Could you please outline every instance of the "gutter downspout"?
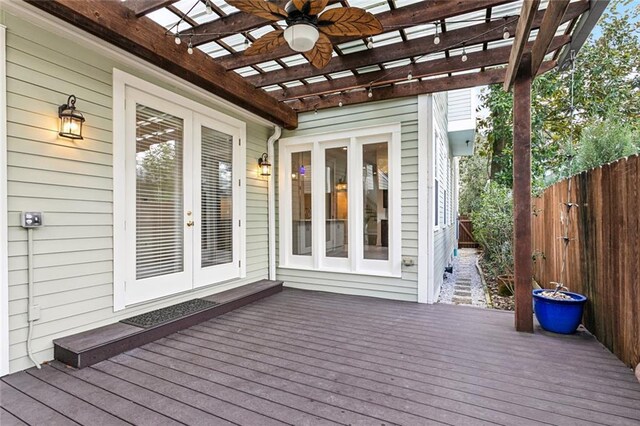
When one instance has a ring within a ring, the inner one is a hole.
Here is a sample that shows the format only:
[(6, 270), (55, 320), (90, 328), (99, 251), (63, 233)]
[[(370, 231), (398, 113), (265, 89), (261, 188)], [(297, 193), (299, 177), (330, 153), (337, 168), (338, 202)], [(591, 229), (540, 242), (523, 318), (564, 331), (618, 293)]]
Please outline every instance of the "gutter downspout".
[[(269, 177), (268, 186), (268, 268), (268, 280), (276, 280), (276, 230), (275, 207), (275, 180), (273, 174)], [(282, 130), (280, 126), (274, 126), (274, 132), (269, 138), (267, 142), (267, 154), (273, 165), (275, 164), (274, 157), (274, 144), (280, 137), (282, 133)], [(274, 166), (271, 170), (275, 170)]]

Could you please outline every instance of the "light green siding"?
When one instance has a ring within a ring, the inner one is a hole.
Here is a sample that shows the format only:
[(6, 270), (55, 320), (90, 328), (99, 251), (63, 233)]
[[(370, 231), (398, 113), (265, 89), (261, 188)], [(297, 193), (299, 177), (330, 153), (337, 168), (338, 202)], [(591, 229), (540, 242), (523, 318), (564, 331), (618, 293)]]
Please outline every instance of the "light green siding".
[[(348, 107), (327, 109), (314, 113), (300, 114), (299, 119), (299, 129), (284, 133), (283, 137), (290, 137), (347, 130), (363, 127), (397, 123), (401, 123), (402, 142), (401, 149), (402, 219), (402, 258), (412, 258), (417, 264), (418, 241), (417, 236), (418, 206), (418, 157), (417, 153), (418, 133), (417, 98), (413, 97), (390, 101), (362, 104)], [(285, 285), (298, 288), (336, 292), (411, 301), (417, 301), (417, 266), (402, 266), (402, 278), (327, 272), (285, 268), (277, 268), (278, 279), (284, 280)]]
[[(247, 122), (247, 178), (246, 199), (247, 278), (224, 286), (212, 287), (113, 313), (112, 126), (112, 71), (114, 67), (195, 100), (232, 116), (233, 112), (187, 94), (155, 78), (100, 54), (95, 47), (67, 40), (4, 11), (0, 22), (7, 27), (8, 183), (10, 334), (10, 370), (16, 371), (30, 366), (26, 353), (27, 319), (27, 257), (26, 231), (19, 227), (19, 212), (25, 210), (44, 211), (45, 227), (35, 231), (35, 303), (41, 307), (41, 318), (35, 324), (33, 346), (36, 359), (45, 361), (53, 358), (53, 339), (117, 321), (125, 317), (266, 277), (267, 273), (267, 213), (266, 180), (257, 177), (256, 160), (265, 150), (270, 128)], [(57, 108), (71, 93), (78, 97), (77, 107), (86, 115), (85, 140), (73, 141), (57, 137)]]

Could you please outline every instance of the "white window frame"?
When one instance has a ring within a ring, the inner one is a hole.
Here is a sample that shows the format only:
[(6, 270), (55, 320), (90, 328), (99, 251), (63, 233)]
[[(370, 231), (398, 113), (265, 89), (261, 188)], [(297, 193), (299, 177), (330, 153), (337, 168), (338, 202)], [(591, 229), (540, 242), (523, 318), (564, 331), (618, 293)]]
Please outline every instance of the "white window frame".
[[(389, 125), (360, 128), (346, 131), (282, 138), (279, 143), (279, 210), (280, 230), (279, 235), (280, 258), (279, 268), (310, 269), (322, 271), (368, 275), (401, 277), (402, 223), (401, 194), (401, 123)], [(388, 196), (389, 210), (389, 253), (388, 260), (364, 259), (364, 241), (360, 232), (353, 231), (362, 229), (362, 145), (384, 142), (388, 145), (390, 183)], [(326, 257), (324, 192), (325, 186), (324, 149), (346, 145), (348, 149), (348, 188), (349, 194), (348, 233), (349, 255), (347, 259)], [(299, 151), (311, 151), (312, 159), (312, 256), (292, 256), (291, 189), (291, 154)]]
[[(127, 299), (126, 290), (126, 281), (131, 272), (126, 270), (131, 261), (127, 261), (130, 255), (128, 246), (132, 245), (127, 239), (126, 222), (131, 209), (127, 209), (127, 151), (126, 136), (127, 104), (126, 89), (130, 88), (184, 108), (227, 126), (237, 129), (239, 136), (238, 147), (234, 147), (233, 168), (238, 171), (239, 191), (234, 193), (234, 217), (242, 223), (234, 238), (234, 244), (238, 241), (237, 247), (240, 264), (238, 278), (245, 278), (246, 272), (246, 123), (182, 96), (117, 69), (113, 69), (113, 182), (114, 250), (114, 312), (138, 303)], [(191, 292), (204, 285), (196, 282), (197, 277), (194, 272)], [(158, 298), (139, 302), (146, 303), (158, 300)], [(171, 297), (178, 293), (166, 294), (166, 297)], [(214, 285), (220, 282), (212, 282), (205, 285)]]

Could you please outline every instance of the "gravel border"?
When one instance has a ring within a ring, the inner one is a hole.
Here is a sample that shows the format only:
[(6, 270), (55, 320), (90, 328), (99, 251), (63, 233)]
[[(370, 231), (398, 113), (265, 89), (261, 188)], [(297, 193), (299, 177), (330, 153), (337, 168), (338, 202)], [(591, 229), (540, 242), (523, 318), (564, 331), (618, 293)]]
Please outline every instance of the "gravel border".
[(453, 304), (462, 304), (453, 301), (456, 283), (462, 280), (470, 281), (471, 297), (471, 303), (466, 305), (487, 308), (486, 290), (481, 277), (476, 266), (479, 252), (475, 249), (458, 249), (458, 256), (454, 257), (453, 262), (453, 274), (446, 274), (440, 292), (438, 303)]

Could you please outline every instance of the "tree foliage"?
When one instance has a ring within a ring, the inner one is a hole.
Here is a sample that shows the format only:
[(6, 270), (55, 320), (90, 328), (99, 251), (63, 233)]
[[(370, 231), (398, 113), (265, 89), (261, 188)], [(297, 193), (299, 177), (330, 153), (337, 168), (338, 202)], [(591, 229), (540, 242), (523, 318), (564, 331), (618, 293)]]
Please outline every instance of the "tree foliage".
[[(634, 131), (640, 128), (640, 25), (638, 21), (640, 5), (622, 12), (624, 6), (629, 6), (629, 0), (618, 0), (613, 2), (600, 21), (601, 32), (598, 37), (591, 36), (576, 58), (575, 62), (573, 99), (575, 108), (571, 110), (571, 69), (551, 72), (535, 78), (532, 89), (532, 172), (534, 187), (546, 186), (553, 180), (565, 177), (574, 170), (568, 167), (566, 160), (567, 154), (577, 151), (584, 131), (595, 124), (614, 121)], [(501, 85), (492, 85), (481, 95), (481, 106), (488, 111), (488, 116), (479, 122), (479, 129), (483, 133), (485, 142), (479, 149), (479, 153), (491, 159), (491, 179), (510, 188), (512, 184), (512, 94), (503, 90)]]

